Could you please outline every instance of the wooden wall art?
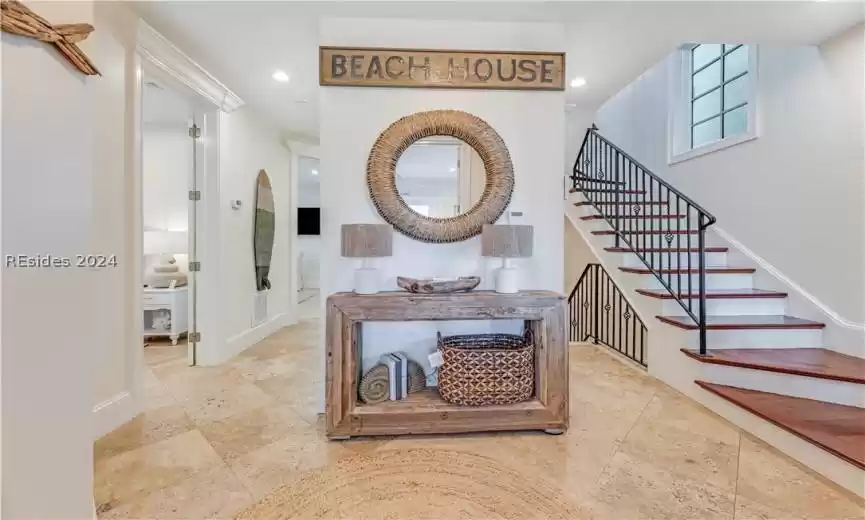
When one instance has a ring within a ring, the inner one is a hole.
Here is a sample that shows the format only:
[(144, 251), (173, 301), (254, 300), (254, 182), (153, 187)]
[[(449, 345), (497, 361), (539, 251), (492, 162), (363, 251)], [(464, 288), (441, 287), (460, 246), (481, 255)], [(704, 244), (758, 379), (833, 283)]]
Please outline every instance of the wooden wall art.
[(79, 24), (60, 24), (53, 26), (47, 21), (16, 0), (1, 0), (0, 5), (0, 26), (3, 32), (33, 38), (44, 42), (53, 44), (65, 58), (86, 75), (102, 75), (87, 56), (77, 47), (76, 43), (85, 40), (94, 29), (92, 25), (83, 23)]
[[(465, 112), (454, 110), (435, 110), (417, 113), (401, 118), (385, 130), (374, 143), (367, 162), (367, 181), (370, 195), (379, 214), (398, 231), (417, 240), (434, 243), (448, 243), (466, 240), (480, 234), (484, 224), (492, 224), (502, 215), (510, 201), (514, 187), (513, 165), (508, 150), (499, 134), (480, 118)], [(479, 201), (468, 211), (451, 218), (434, 218), (421, 215), (410, 208), (399, 193), (396, 184), (396, 166), (402, 153), (412, 144), (421, 139), (436, 135), (444, 135), (458, 138), (476, 150), (485, 166), (485, 186)]]
[(320, 51), (320, 85), (343, 86), (451, 88), (499, 89), (514, 90), (564, 90), (565, 70), (565, 54), (552, 52), (524, 52), (406, 49), (335, 47), (321, 46)]

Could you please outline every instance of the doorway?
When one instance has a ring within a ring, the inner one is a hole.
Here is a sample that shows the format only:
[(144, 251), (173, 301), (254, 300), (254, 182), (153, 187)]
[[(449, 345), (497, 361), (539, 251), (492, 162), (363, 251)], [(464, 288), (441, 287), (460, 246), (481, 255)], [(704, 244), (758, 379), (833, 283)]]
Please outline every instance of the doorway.
[(320, 164), (318, 158), (300, 155), (297, 160), (298, 168), (297, 242), (298, 246), (297, 260), (298, 318), (302, 320), (317, 317), (319, 309), (320, 269), (321, 249), (320, 224)]
[(200, 144), (201, 112), (194, 97), (187, 95), (156, 70), (144, 66), (141, 85), (141, 212), (142, 278), (140, 293), (144, 348), (159, 349), (166, 355), (186, 358), (189, 365), (197, 364), (199, 342), (197, 274), (201, 264), (198, 248), (199, 218), (198, 202), (200, 197), (198, 188), (203, 171), (202, 148)]

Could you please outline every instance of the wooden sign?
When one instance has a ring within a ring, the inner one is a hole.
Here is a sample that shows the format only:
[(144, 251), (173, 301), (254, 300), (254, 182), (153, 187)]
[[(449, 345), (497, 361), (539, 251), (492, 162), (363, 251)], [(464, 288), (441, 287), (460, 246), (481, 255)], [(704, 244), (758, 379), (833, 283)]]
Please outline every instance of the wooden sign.
[(392, 87), (449, 88), (506, 89), (533, 90), (564, 90), (565, 68), (564, 53), (406, 49), (331, 47), (320, 47), (320, 85), (335, 86)]

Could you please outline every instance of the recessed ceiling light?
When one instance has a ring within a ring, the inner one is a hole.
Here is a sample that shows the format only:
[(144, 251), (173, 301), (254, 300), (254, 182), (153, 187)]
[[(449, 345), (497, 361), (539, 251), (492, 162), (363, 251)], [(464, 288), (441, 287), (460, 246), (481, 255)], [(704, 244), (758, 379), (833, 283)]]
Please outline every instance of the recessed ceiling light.
[(581, 77), (576, 77), (571, 80), (570, 85), (570, 86), (574, 88), (578, 88), (586, 85), (587, 82), (585, 78)]
[(279, 70), (275, 70), (272, 75), (273, 79), (279, 82), (288, 82), (290, 81), (290, 77), (285, 71)]
[(295, 103), (302, 104), (308, 104), (308, 100), (304, 99), (298, 99), (300, 100), (295, 100)]
[(317, 176), (319, 173), (320, 172), (316, 169), (312, 169), (311, 172), (312, 175)]

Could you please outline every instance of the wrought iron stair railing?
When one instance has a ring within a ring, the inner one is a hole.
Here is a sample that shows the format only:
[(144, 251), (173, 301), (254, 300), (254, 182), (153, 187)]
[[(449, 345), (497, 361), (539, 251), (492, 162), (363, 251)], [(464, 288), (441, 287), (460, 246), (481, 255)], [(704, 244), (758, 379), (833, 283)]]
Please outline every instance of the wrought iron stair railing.
[(592, 263), (587, 265), (568, 298), (570, 323), (569, 338), (570, 342), (584, 342), (591, 338), (595, 344), (601, 343), (615, 350), (642, 365), (647, 366), (646, 352), (647, 336), (647, 327), (601, 264)]
[(625, 247), (635, 254), (699, 327), (699, 351), (705, 355), (707, 346), (706, 311), (706, 229), (717, 221), (714, 216), (601, 135), (593, 124), (586, 132), (572, 172), (572, 191), (580, 191), (615, 232), (615, 247)]

